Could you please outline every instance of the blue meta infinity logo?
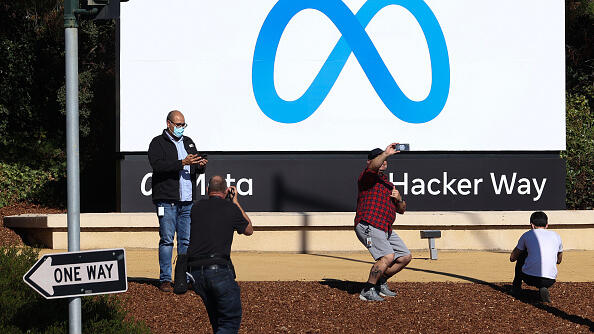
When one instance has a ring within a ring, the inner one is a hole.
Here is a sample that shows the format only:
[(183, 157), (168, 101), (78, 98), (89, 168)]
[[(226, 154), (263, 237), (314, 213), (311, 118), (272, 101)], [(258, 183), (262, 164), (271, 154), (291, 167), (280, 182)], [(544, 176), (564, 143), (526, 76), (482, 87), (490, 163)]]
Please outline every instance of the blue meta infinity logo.
[[(254, 53), (252, 72), (253, 89), (257, 103), (263, 112), (272, 120), (283, 123), (295, 123), (303, 121), (313, 114), (322, 103), (339, 76), (351, 52), (354, 54), (376, 92), (388, 109), (401, 120), (410, 123), (423, 123), (431, 121), (442, 111), (448, 97), (450, 82), (450, 70), (448, 52), (444, 36), (436, 17), (423, 0), (368, 0), (355, 15), (341, 0), (279, 0), (271, 10), (264, 22), (257, 40)], [(430, 56), (432, 75), (431, 91), (423, 101), (412, 101), (401, 90), (385, 65), (365, 29), (371, 20), (380, 10), (389, 5), (399, 5), (407, 9), (417, 20), (425, 36)], [(334, 24), (342, 35), (321, 69), (305, 93), (299, 98), (293, 101), (284, 100), (278, 96), (274, 83), (274, 66), (276, 54), (281, 37), (290, 20), (298, 13), (306, 9), (315, 9), (326, 15)]]

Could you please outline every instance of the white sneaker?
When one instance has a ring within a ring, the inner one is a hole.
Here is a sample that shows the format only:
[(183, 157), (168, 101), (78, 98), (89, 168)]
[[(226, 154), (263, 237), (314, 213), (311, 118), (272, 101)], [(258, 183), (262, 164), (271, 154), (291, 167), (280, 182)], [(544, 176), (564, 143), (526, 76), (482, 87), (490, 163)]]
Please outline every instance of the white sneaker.
[(392, 291), (388, 288), (388, 286), (387, 282), (383, 282), (380, 286), (379, 293), (380, 296), (385, 297), (395, 297), (396, 295), (396, 293)]
[(384, 301), (384, 300), (377, 292), (374, 287), (371, 287), (368, 291), (362, 290), (359, 296), (361, 300), (368, 301)]

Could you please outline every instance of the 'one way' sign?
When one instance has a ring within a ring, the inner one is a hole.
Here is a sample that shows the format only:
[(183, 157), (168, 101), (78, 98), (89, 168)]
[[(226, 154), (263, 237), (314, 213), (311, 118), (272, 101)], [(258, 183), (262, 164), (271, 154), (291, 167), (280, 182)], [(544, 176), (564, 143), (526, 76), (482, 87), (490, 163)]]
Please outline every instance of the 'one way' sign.
[(22, 277), (25, 282), (44, 297), (49, 299), (122, 292), (128, 291), (124, 248), (98, 250), (50, 254), (44, 256)]

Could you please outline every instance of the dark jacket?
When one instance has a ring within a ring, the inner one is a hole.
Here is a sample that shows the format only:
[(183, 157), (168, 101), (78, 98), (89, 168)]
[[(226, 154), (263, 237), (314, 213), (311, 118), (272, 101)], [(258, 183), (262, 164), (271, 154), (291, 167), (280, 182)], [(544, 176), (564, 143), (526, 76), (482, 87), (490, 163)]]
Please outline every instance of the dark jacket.
[[(180, 201), (179, 184), (179, 171), (183, 169), (182, 161), (178, 159), (177, 149), (175, 145), (171, 140), (164, 129), (162, 134), (152, 139), (148, 152), (148, 156), (150, 164), (153, 170), (152, 181), (152, 196), (153, 202), (160, 200), (173, 200)], [(196, 194), (195, 190), (197, 174), (204, 173), (205, 168), (197, 165), (190, 165), (190, 173), (192, 185), (192, 199), (195, 200)], [(183, 138), (185, 150), (189, 154), (199, 154), (194, 143), (190, 137), (184, 136)]]

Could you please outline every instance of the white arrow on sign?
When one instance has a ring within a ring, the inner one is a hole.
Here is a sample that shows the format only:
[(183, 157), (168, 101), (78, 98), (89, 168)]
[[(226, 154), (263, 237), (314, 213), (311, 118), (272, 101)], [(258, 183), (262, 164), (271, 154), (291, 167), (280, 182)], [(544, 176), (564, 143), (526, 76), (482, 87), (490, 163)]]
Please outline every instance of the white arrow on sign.
[(118, 265), (116, 260), (98, 262), (57, 265), (52, 266), (52, 257), (47, 257), (37, 270), (30, 275), (30, 280), (39, 286), (43, 290), (50, 295), (54, 295), (54, 286), (60, 286), (77, 284), (107, 282), (119, 280)]

